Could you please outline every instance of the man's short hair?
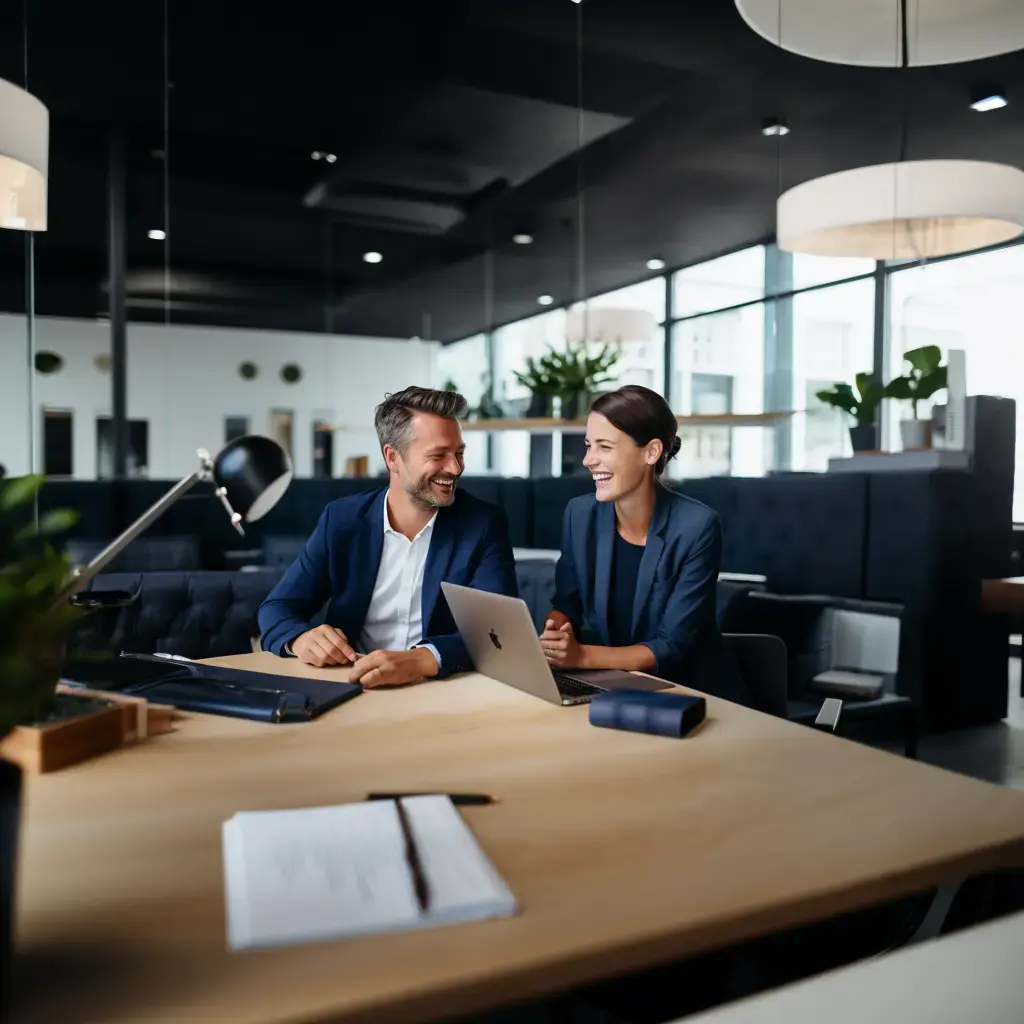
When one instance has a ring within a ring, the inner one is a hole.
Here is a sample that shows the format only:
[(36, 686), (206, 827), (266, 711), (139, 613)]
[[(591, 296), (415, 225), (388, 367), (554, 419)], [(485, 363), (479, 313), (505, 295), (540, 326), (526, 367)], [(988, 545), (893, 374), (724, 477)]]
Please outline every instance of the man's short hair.
[(469, 408), (467, 400), (458, 392), (425, 388), (413, 386), (394, 394), (387, 394), (384, 401), (375, 410), (374, 424), (382, 451), (388, 444), (404, 455), (408, 444), (412, 419), (417, 411), (456, 421), (465, 416)]

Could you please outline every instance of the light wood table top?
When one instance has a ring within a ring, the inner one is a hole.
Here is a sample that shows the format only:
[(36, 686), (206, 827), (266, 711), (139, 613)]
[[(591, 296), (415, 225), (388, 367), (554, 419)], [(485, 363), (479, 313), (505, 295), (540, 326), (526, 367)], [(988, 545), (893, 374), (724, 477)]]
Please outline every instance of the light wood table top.
[[(442, 1019), (656, 964), (1004, 865), (1024, 863), (1024, 793), (995, 787), (709, 698), (707, 723), (684, 741), (592, 728), (585, 708), (556, 708), (478, 675), (367, 693), (310, 724), (283, 727), (201, 715), (185, 719), (179, 731), (55, 774), (29, 779), (22, 848), (18, 974), (25, 988), (14, 1022), (298, 1022)], [(500, 799), (495, 806), (464, 809), (465, 818), (522, 905), (512, 919), (233, 955), (226, 946), (220, 826), (236, 812), (359, 801), (371, 790), (485, 791)], [(219, 663), (316, 677), (296, 662), (258, 653)]]

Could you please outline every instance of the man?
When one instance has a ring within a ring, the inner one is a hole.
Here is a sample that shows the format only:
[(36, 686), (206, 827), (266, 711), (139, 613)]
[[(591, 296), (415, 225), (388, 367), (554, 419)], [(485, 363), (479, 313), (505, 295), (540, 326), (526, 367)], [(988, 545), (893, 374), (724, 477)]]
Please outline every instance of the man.
[[(350, 678), (368, 687), (403, 684), (424, 677), (444, 676), (473, 668), (439, 587), (442, 580), (512, 596), (518, 592), (506, 518), (502, 510), (457, 490), (464, 467), (464, 444), (458, 419), (467, 412), (467, 401), (458, 393), (411, 387), (388, 397), (376, 408), (375, 425), (390, 479), (388, 488), (337, 500), (327, 506), (304, 550), (260, 607), (259, 618), (263, 649), (319, 667), (352, 663)], [(309, 622), (327, 604), (325, 624), (310, 628)]]

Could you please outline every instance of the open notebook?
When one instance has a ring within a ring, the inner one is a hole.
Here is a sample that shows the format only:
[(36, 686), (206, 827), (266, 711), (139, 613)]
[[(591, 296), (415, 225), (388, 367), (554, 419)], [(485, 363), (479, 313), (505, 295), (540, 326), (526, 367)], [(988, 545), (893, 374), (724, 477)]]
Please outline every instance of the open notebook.
[(420, 796), (402, 801), (430, 890), (430, 903), (425, 914), (419, 910), (396, 805), (388, 800), (309, 809), (238, 813), (222, 826), (229, 946), (233, 949), (284, 945), (514, 915), (516, 900), (447, 796)]

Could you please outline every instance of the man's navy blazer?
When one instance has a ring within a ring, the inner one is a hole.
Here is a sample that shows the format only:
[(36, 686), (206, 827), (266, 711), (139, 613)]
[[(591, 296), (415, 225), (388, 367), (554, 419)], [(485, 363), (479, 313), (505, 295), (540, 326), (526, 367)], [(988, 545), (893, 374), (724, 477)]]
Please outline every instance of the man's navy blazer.
[[(658, 486), (656, 504), (638, 574), (633, 607), (631, 643), (647, 645), (655, 656), (657, 676), (749, 706), (753, 702), (725, 645), (716, 621), (717, 580), (721, 562), (722, 536), (719, 515), (696, 500)], [(616, 521), (614, 504), (586, 495), (570, 500), (564, 515), (562, 552), (556, 571), (555, 609), (570, 618), (579, 641), (610, 647), (609, 602)]]
[[(310, 627), (311, 620), (327, 605), (324, 622), (342, 630), (353, 645), (358, 643), (374, 589), (383, 549), (384, 504), (387, 489), (342, 498), (328, 504), (305, 548), (259, 608), (262, 649), (283, 656), (285, 646)], [(441, 657), (441, 676), (474, 668), (439, 586), (444, 581), (510, 596), (517, 596), (516, 576), (506, 517), (502, 509), (457, 490), (453, 505), (439, 509), (433, 526), (422, 586), (423, 642), (433, 644)]]

